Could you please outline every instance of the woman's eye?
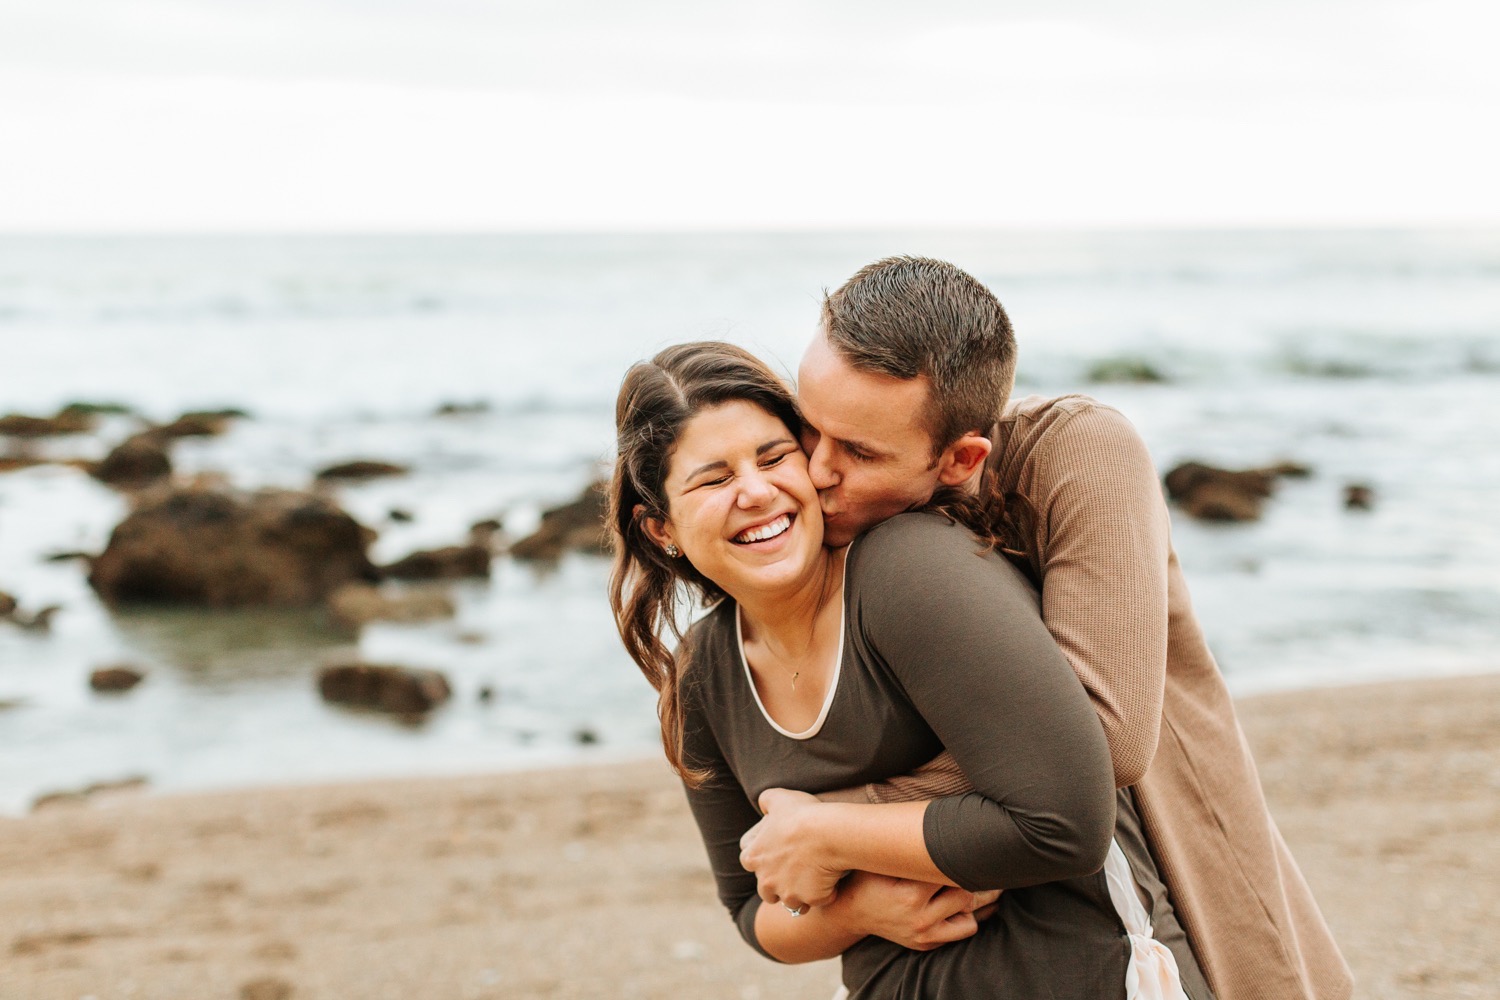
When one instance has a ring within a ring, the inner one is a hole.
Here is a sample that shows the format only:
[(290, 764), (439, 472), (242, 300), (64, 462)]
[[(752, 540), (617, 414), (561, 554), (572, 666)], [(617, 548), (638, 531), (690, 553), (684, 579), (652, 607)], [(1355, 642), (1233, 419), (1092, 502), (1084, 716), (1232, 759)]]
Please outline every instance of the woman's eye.
[(773, 467), (781, 462), (787, 457), (787, 453), (783, 453), (770, 458), (769, 458), (762, 463), (762, 467), (765, 468)]

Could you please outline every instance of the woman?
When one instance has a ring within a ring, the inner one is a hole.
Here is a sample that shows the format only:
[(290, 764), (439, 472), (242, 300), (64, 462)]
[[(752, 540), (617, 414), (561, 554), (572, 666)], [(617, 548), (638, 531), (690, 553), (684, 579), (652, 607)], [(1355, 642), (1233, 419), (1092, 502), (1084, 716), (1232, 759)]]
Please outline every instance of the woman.
[[(1209, 996), (1179, 928), (1157, 928), (1174, 952), (1144, 938), (1142, 900), (1165, 899), (1132, 815), (1117, 807), (1107, 746), (1090, 702), (1038, 617), (1035, 595), (1018, 572), (961, 526), (933, 513), (900, 515), (838, 552), (824, 549), (820, 508), (799, 443), (800, 421), (788, 389), (759, 360), (729, 344), (699, 343), (670, 348), (628, 372), (617, 403), (618, 458), (610, 495), (616, 549), (610, 598), (625, 646), (657, 690), (666, 755), (682, 777), (724, 901), (749, 944), (778, 961), (807, 961), (843, 954), (843, 983), (857, 996), (1178, 997), (1173, 957), (1192, 1000)], [(992, 916), (961, 941), (930, 951), (912, 951), (867, 933), (841, 904), (840, 880), (851, 870), (974, 890), (1003, 889)], [(919, 802), (821, 802), (811, 797), (911, 773), (946, 749), (974, 790)], [(683, 591), (719, 605), (683, 636), (677, 631)]]

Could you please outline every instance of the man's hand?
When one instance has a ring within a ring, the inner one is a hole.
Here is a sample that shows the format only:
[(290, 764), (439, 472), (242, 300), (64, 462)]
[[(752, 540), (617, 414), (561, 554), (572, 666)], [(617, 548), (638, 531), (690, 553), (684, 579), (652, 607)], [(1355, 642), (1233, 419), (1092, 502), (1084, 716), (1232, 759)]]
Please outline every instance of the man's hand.
[(840, 884), (837, 899), (824, 909), (828, 917), (855, 934), (879, 936), (901, 946), (920, 951), (926, 951), (975, 935), (981, 921), (993, 914), (998, 905), (999, 890), (973, 893), (957, 888), (857, 871), (852, 873)]
[(767, 903), (778, 903), (794, 910), (807, 906), (821, 906), (834, 902), (839, 881), (847, 872), (830, 866), (829, 853), (822, 841), (817, 821), (819, 811), (832, 808), (811, 795), (786, 789), (767, 789), (758, 800), (765, 817), (742, 836), (740, 861), (745, 870), (756, 873), (759, 896)]

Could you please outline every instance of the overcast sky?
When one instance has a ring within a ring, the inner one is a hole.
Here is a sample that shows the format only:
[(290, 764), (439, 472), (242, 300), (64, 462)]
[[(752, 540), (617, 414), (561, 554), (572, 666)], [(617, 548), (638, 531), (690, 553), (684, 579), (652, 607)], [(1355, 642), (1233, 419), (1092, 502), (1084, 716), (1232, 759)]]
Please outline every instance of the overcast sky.
[(1489, 0), (1243, 0), (1002, 2), (535, 0), (0, 0), (0, 230), (451, 230), (1500, 224), (1500, 61), (1494, 54), (1500, 7)]

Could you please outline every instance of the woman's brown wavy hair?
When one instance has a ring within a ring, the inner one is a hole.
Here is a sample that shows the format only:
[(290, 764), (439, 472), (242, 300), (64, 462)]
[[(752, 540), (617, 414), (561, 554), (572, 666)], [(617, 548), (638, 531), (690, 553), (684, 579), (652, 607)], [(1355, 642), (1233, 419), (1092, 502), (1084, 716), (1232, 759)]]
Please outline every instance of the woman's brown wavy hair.
[(608, 590), (614, 619), (627, 651), (657, 692), (664, 750), (671, 765), (690, 786), (700, 784), (708, 775), (684, 760), (684, 713), (680, 690), (691, 667), (680, 627), (684, 597), (704, 606), (724, 597), (723, 591), (682, 557), (670, 558), (644, 529), (647, 519), (667, 520), (669, 508), (663, 488), (674, 450), (687, 423), (701, 411), (739, 400), (757, 405), (786, 424), (794, 437), (800, 437), (802, 421), (789, 386), (758, 358), (729, 343), (706, 341), (676, 345), (630, 368), (623, 381), (616, 404), (617, 458), (610, 486), (608, 519), (615, 554)]

